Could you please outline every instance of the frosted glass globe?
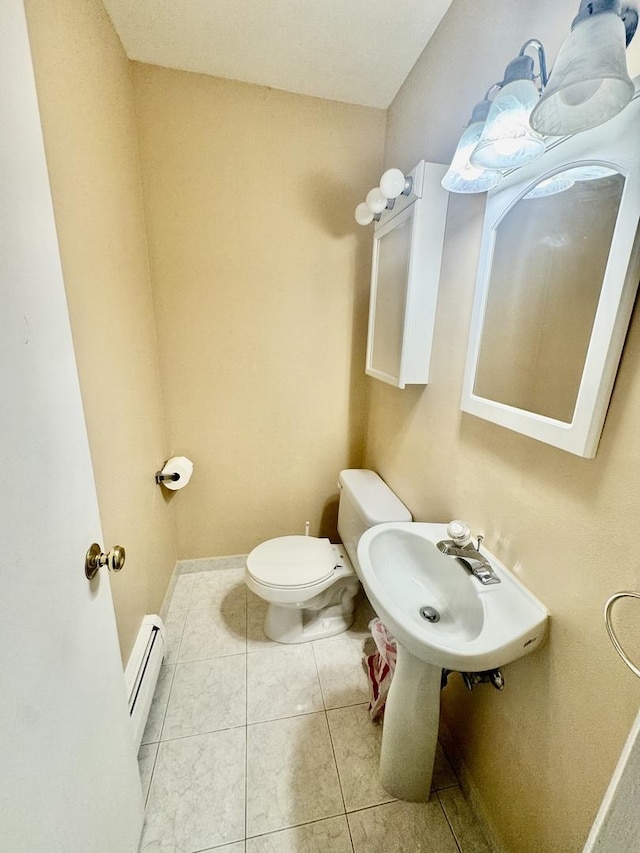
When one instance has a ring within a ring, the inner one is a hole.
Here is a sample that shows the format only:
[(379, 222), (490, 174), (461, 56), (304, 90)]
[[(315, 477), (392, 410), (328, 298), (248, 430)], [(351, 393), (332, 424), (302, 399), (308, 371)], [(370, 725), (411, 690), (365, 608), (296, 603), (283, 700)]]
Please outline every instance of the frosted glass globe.
[(391, 168), (384, 173), (381, 178), (379, 188), (386, 199), (396, 198), (402, 194), (405, 188), (406, 182), (406, 178), (403, 172), (399, 169), (395, 168)]
[(480, 139), (470, 158), (471, 164), (480, 168), (502, 170), (519, 167), (544, 153), (545, 145), (541, 136), (530, 128), (529, 116), (539, 97), (538, 91), (533, 81), (520, 79), (508, 84), (502, 89), (493, 102)]
[(610, 10), (578, 22), (561, 47), (542, 97), (531, 114), (531, 125), (536, 131), (548, 135), (561, 136), (580, 132), (603, 123), (617, 114), (629, 103), (634, 93), (634, 86), (627, 69), (625, 46), (626, 42), (625, 25), (617, 13)]
[(369, 191), (366, 197), (366, 204), (372, 214), (379, 214), (387, 207), (387, 197), (385, 197), (378, 186)]
[(570, 177), (568, 172), (560, 173), (541, 181), (528, 193), (523, 198), (530, 199), (540, 198), (563, 192), (573, 186), (574, 180)]
[(484, 122), (474, 122), (462, 134), (451, 164), (441, 183), (446, 191), (458, 193), (476, 193), (485, 192), (497, 186), (502, 181), (502, 174), (498, 171), (492, 171), (473, 166), (470, 162), (470, 155), (475, 148), (482, 133)]
[(364, 226), (369, 225), (373, 221), (374, 215), (370, 210), (366, 203), (364, 202), (358, 204), (355, 210), (355, 219), (358, 224)]

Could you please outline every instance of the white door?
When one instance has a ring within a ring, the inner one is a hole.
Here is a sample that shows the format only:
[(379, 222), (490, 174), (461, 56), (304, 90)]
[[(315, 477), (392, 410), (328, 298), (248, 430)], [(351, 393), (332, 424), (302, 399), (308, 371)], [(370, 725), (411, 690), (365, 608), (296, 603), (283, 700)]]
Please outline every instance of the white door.
[[(61, 272), (22, 0), (5, 0), (0, 38), (0, 456), (0, 850), (10, 853), (135, 853), (142, 825), (142, 798), (128, 716), (108, 575), (104, 567), (91, 583), (84, 576), (84, 554), (93, 541), (103, 544)], [(109, 345), (96, 334), (95, 346)]]

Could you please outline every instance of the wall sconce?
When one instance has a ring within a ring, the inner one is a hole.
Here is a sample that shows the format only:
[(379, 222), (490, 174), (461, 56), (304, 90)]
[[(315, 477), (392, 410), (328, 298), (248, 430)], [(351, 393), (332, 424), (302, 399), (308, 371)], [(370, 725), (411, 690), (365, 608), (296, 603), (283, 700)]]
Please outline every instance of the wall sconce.
[(476, 146), (482, 134), (491, 105), (487, 94), (484, 100), (477, 103), (474, 108), (468, 125), (460, 139), (451, 164), (442, 181), (442, 186), (450, 192), (463, 193), (474, 193), (487, 191), (498, 185), (502, 179), (501, 172), (483, 169), (471, 164), (470, 157)]
[[(507, 65), (503, 81), (499, 85), (500, 89), (492, 103), (483, 131), (476, 147), (470, 155), (471, 165), (481, 168), (496, 170), (505, 170), (522, 166), (544, 153), (545, 149), (544, 139), (529, 125), (529, 117), (540, 96), (540, 91), (547, 81), (544, 49), (538, 40), (529, 40), (522, 48), (518, 56)], [(538, 57), (540, 90), (534, 82), (534, 60), (524, 52), (530, 47), (535, 48)]]
[(603, 123), (621, 111), (630, 101), (634, 92), (634, 86), (627, 72), (625, 50), (635, 33), (638, 22), (638, 12), (630, 7), (621, 7), (619, 0), (581, 0), (578, 14), (572, 23), (571, 31), (560, 50), (546, 89), (531, 115), (531, 126), (540, 133), (557, 136), (580, 132)]
[(379, 221), (383, 210), (392, 210), (395, 204), (395, 199), (402, 195), (409, 196), (413, 188), (413, 176), (405, 176), (401, 169), (393, 168), (386, 171), (381, 177), (379, 186), (372, 189), (368, 192), (365, 202), (358, 204), (355, 210), (355, 220), (360, 225), (368, 225), (373, 221)]

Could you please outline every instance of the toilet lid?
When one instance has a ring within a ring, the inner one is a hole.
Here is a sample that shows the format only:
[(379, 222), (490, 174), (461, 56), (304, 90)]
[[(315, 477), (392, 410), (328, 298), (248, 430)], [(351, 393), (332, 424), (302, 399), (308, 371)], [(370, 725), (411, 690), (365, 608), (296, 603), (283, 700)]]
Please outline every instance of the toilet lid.
[(308, 536), (296, 535), (276, 538), (265, 542), (256, 547), (247, 557), (247, 569), (256, 581), (275, 586), (292, 587), (310, 585), (321, 581), (330, 576), (337, 563), (335, 553), (329, 540)]

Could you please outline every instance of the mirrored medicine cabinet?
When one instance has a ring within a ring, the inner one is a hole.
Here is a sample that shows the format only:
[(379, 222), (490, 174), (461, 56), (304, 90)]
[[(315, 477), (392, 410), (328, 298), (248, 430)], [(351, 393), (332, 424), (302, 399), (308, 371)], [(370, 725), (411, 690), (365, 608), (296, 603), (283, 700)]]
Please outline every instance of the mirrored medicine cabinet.
[(640, 246), (638, 226), (640, 215), (640, 99), (635, 99), (622, 113), (599, 127), (550, 144), (544, 156), (506, 177), (502, 184), (488, 195), (481, 246), (461, 406), (464, 411), (586, 458), (595, 456), (627, 330), (640, 275)]
[(366, 374), (400, 388), (408, 384), (424, 384), (428, 381), (448, 198), (448, 192), (441, 187), (441, 181), (447, 170), (446, 166), (421, 161), (409, 174), (413, 180), (411, 194), (394, 199), (393, 209), (384, 211), (376, 224), (373, 242), (372, 273), (366, 365)]

